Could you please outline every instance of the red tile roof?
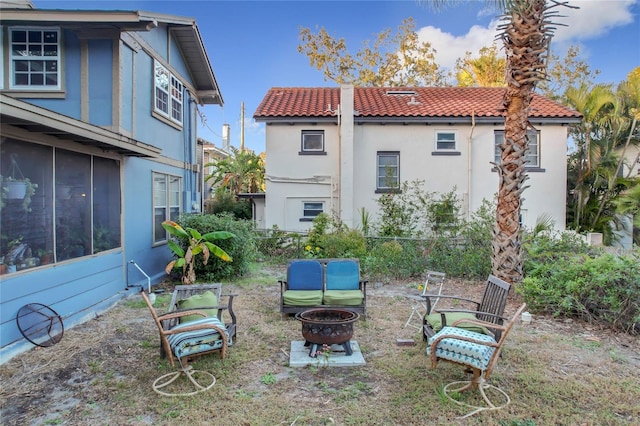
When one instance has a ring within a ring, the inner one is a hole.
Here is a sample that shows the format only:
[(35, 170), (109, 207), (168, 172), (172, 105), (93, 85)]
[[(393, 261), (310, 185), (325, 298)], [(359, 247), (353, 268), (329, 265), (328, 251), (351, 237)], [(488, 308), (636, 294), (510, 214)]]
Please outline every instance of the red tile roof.
[[(458, 118), (471, 117), (472, 113), (478, 118), (503, 117), (502, 101), (505, 88), (461, 87), (363, 88), (358, 86), (354, 91), (354, 107), (357, 117), (418, 118)], [(254, 118), (261, 122), (279, 118), (334, 117), (336, 108), (340, 103), (340, 87), (322, 88), (284, 88), (276, 87), (270, 89), (256, 110)], [(530, 114), (530, 118), (548, 118), (576, 120), (582, 117), (579, 113), (534, 93)]]

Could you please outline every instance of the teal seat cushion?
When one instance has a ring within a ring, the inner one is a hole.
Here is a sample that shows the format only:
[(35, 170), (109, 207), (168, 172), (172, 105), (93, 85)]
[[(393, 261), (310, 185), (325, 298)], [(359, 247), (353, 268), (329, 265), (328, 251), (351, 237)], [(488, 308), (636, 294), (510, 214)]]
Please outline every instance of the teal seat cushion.
[(283, 293), (283, 301), (284, 305), (295, 306), (314, 306), (322, 304), (322, 290), (288, 290)]
[(428, 340), (427, 355), (431, 356), (431, 344), (442, 335), (451, 336), (443, 339), (436, 345), (436, 357), (464, 364), (469, 365), (483, 371), (487, 369), (492, 356), (496, 348), (479, 343), (472, 342), (461, 340), (455, 337), (475, 339), (477, 341), (491, 343), (496, 343), (494, 339), (490, 336), (455, 327), (450, 327), (446, 326)]
[[(201, 330), (190, 331), (169, 335), (168, 340), (172, 351), (179, 360), (185, 357), (192, 356), (199, 353), (219, 349), (222, 347), (223, 343), (219, 333), (211, 329), (199, 329)], [(208, 317), (180, 324), (171, 330), (178, 330), (183, 328), (201, 324), (212, 324), (218, 326), (224, 330), (227, 336), (229, 347), (233, 343), (224, 324), (216, 317)]]
[[(463, 319), (477, 319), (474, 315), (469, 313), (455, 312), (451, 312), (449, 313), (445, 313), (446, 317), (446, 322), (447, 326), (451, 326), (454, 322)], [(427, 322), (431, 325), (434, 331), (439, 331), (442, 327), (441, 313), (433, 313), (425, 317)], [(457, 327), (461, 328), (478, 333), (487, 334), (492, 334), (484, 327), (467, 323), (463, 323), (457, 326)]]
[[(199, 309), (206, 307), (213, 307), (218, 306), (218, 297), (211, 291), (203, 292), (205, 293), (193, 295), (186, 299), (181, 300), (177, 302), (178, 309), (183, 310), (187, 310), (191, 309), (195, 310), (199, 310), (205, 313), (209, 317), (217, 317), (218, 309)], [(185, 323), (204, 318), (199, 315), (190, 315), (179, 318), (180, 323)]]
[(327, 290), (324, 294), (324, 305), (336, 305), (355, 306), (362, 305), (364, 297), (363, 292), (359, 290)]

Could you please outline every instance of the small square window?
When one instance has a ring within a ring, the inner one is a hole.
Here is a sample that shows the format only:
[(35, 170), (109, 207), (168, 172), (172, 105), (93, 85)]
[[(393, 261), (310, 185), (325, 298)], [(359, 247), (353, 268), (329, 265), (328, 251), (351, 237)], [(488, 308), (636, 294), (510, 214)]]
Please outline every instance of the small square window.
[(324, 152), (324, 131), (306, 131), (302, 130), (302, 137), (301, 148), (302, 152)]
[(456, 149), (456, 136), (455, 132), (445, 132), (438, 131), (436, 134), (436, 150), (447, 150), (452, 151)]
[(303, 202), (303, 218), (314, 218), (323, 212), (323, 202)]

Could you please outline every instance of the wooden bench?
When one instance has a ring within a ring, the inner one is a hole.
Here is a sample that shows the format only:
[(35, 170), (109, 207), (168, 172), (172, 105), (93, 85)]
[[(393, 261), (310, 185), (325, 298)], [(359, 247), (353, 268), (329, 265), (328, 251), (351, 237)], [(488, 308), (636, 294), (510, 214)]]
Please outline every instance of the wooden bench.
[(278, 281), (280, 285), (280, 308), (281, 314), (291, 314), (301, 312), (309, 309), (327, 307), (343, 309), (359, 313), (366, 318), (366, 286), (367, 282), (360, 279), (359, 259), (293, 259), (288, 262), (287, 269), (287, 279)]

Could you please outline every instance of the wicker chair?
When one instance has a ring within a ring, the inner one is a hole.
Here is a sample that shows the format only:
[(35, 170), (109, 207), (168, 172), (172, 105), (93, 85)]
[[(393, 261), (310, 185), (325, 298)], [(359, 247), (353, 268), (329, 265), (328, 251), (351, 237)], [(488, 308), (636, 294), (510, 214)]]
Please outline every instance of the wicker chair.
[[(215, 352), (219, 352), (223, 360), (226, 355), (227, 349), (232, 341), (224, 324), (216, 317), (208, 317), (207, 313), (197, 310), (186, 310), (159, 315), (155, 311), (153, 304), (143, 289), (140, 294), (148, 307), (159, 332), (161, 345), (172, 367), (176, 366), (177, 359), (181, 370), (163, 375), (154, 381), (153, 386), (154, 391), (164, 396), (193, 395), (211, 389), (215, 383), (215, 377), (209, 372), (194, 369), (188, 364), (196, 357)], [(172, 393), (163, 389), (179, 378), (183, 373), (197, 389), (191, 392)], [(194, 316), (199, 319), (179, 324), (169, 329), (163, 328), (163, 323), (167, 324), (173, 321), (188, 316)], [(210, 380), (205, 386), (197, 381), (196, 376), (205, 376)]]
[[(460, 405), (474, 409), (461, 418), (466, 418), (482, 411), (500, 409), (509, 404), (511, 400), (507, 393), (501, 389), (488, 383), (493, 370), (499, 358), (507, 335), (527, 305), (522, 304), (511, 319), (504, 326), (475, 319), (463, 319), (443, 328), (428, 340), (426, 353), (430, 357), (432, 368), (436, 368), (439, 361), (446, 361), (464, 366), (473, 376), (468, 381), (455, 381), (444, 386), (443, 393), (447, 398)], [(486, 405), (482, 406), (477, 406), (452, 398), (451, 393), (459, 393), (470, 389), (478, 389)], [(500, 337), (497, 341), (489, 335), (472, 332), (459, 327), (464, 323), (472, 323), (496, 330), (501, 330)], [(504, 402), (500, 405), (494, 404), (485, 393), (490, 387), (502, 395)]]
[[(429, 294), (424, 296), (427, 307), (427, 313), (423, 318), (423, 340), (427, 340), (442, 328), (455, 321), (462, 319), (476, 319), (491, 323), (502, 324), (502, 318), (506, 304), (507, 298), (511, 285), (504, 281), (493, 275), (489, 275), (481, 301), (477, 301), (459, 296), (454, 296), (438, 294)], [(473, 309), (455, 308), (457, 309), (437, 309), (432, 312), (433, 299), (450, 299), (473, 305)], [(473, 324), (460, 327), (469, 329), (469, 330), (486, 334), (493, 334), (496, 340), (500, 339), (501, 330), (491, 330), (487, 328)]]

